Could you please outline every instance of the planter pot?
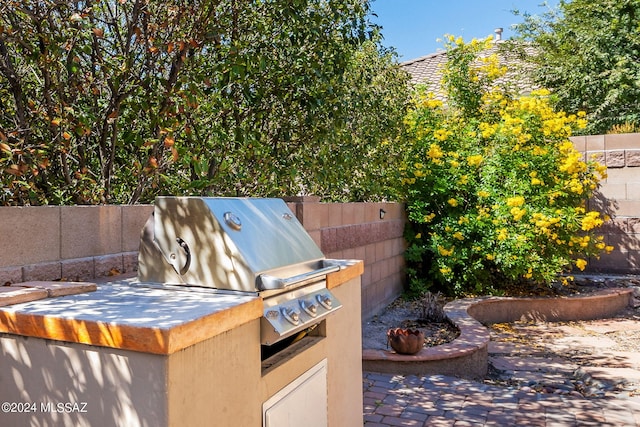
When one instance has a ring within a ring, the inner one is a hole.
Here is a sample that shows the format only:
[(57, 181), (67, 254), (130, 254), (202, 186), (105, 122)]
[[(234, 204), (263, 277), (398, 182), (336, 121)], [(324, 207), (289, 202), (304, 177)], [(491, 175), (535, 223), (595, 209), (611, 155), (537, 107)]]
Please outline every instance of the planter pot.
[(401, 328), (388, 329), (387, 336), (387, 342), (398, 354), (414, 354), (419, 352), (424, 346), (424, 335), (421, 331)]

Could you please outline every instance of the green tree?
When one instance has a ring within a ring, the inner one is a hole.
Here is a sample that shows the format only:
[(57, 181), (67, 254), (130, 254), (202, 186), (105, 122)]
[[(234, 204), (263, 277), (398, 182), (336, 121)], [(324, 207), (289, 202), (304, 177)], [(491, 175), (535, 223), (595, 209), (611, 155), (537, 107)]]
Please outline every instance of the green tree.
[(605, 133), (614, 126), (626, 123), (638, 125), (640, 121), (640, 3), (636, 0), (561, 0), (557, 9), (540, 16), (524, 15), (526, 20), (516, 28), (520, 39), (531, 43), (535, 49), (527, 49), (526, 61), (532, 61), (535, 80), (543, 87), (550, 89), (557, 98), (558, 109), (569, 112), (587, 111), (589, 124), (583, 133)]
[[(276, 196), (311, 193), (331, 198), (364, 198), (387, 197), (395, 191), (386, 171), (397, 169), (377, 153), (380, 142), (397, 137), (407, 96), (406, 77), (393, 61), (393, 55), (380, 47), (378, 31), (367, 22), (368, 3), (357, 0), (163, 0), (150, 2), (143, 0), (10, 0), (0, 5), (0, 204), (134, 203), (151, 201), (156, 194), (183, 194)], [(362, 181), (371, 176), (375, 167), (383, 178), (367, 184)], [(377, 113), (364, 108), (381, 108)]]

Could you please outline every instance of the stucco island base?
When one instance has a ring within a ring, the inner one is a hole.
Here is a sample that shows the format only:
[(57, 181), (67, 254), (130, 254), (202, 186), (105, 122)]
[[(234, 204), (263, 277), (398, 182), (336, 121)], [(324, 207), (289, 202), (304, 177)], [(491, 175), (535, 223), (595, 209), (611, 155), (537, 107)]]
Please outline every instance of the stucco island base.
[(488, 369), (488, 345), (490, 338), (489, 331), (484, 325), (522, 320), (537, 321), (556, 321), (589, 320), (610, 317), (620, 312), (630, 305), (633, 294), (632, 289), (609, 289), (585, 296), (542, 298), (503, 298), (493, 297), (456, 300), (445, 305), (444, 309), (449, 320), (460, 329), (460, 337), (449, 343), (433, 347), (426, 347), (414, 355), (401, 355), (391, 351), (372, 349), (363, 349), (363, 370), (373, 372), (421, 375), (430, 374), (440, 374), (472, 379), (480, 379), (486, 376)]

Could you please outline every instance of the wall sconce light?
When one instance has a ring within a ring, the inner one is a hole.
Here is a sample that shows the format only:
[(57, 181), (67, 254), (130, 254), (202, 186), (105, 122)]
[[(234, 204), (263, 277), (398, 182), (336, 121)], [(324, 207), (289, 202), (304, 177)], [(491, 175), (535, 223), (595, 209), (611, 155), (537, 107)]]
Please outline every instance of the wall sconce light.
[(380, 209), (379, 212), (379, 217), (381, 220), (384, 219), (386, 212), (384, 209)]

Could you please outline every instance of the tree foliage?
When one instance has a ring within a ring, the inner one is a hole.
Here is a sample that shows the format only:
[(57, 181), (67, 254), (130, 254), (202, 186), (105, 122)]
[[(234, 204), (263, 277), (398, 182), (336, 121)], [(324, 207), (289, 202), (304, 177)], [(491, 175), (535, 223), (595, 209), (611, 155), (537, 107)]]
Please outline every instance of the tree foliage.
[(313, 193), (328, 199), (369, 199), (394, 196), (394, 156), (379, 143), (397, 137), (407, 97), (406, 77), (394, 63), (394, 53), (380, 48), (378, 31), (367, 22), (368, 2), (353, 0), (65, 0), (7, 0), (0, 7), (0, 204), (77, 204), (149, 202), (158, 194), (184, 194), (278, 196)]
[(524, 15), (526, 20), (516, 28), (520, 38), (532, 43), (536, 53), (531, 57), (526, 58), (534, 63), (534, 77), (540, 85), (553, 91), (558, 100), (558, 108), (568, 112), (587, 111), (589, 124), (584, 133), (607, 133), (613, 126), (628, 123), (640, 125), (640, 1), (636, 0), (561, 0), (557, 10), (553, 10), (541, 16)]
[(574, 115), (556, 111), (548, 91), (540, 89), (520, 98), (499, 84), (499, 80), (508, 70), (499, 63), (497, 54), (487, 52), (492, 46), (492, 40), (465, 42), (451, 38), (447, 42), (447, 62), (443, 70), (446, 105), (420, 87), (416, 92), (406, 121), (408, 128), (407, 160), (404, 170), (409, 220), (406, 236), (408, 244), (406, 255), (410, 291), (419, 295), (432, 286), (451, 295), (498, 293), (512, 284), (531, 286), (546, 285), (574, 267), (580, 270), (586, 267), (588, 257), (612, 250), (596, 232), (606, 219), (598, 211), (586, 211), (586, 202), (606, 174), (603, 166), (592, 160), (585, 163), (568, 138), (574, 130), (587, 126), (583, 113)]

